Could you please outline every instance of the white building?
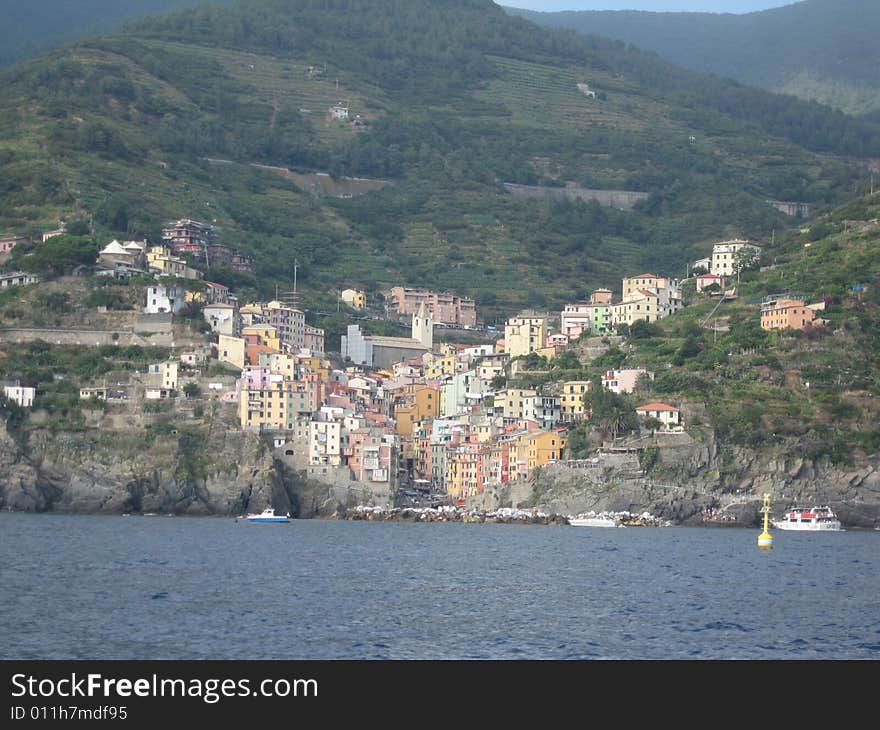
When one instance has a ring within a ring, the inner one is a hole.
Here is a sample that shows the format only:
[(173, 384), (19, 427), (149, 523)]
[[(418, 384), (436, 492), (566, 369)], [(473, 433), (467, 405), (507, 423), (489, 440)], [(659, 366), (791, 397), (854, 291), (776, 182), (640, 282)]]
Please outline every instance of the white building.
[(144, 312), (149, 314), (164, 313), (169, 313), (176, 314), (182, 309), (184, 302), (184, 289), (180, 286), (176, 284), (157, 284), (147, 288), (147, 299)]
[(231, 304), (221, 303), (206, 305), (203, 310), (203, 315), (206, 321), (210, 324), (212, 331), (228, 336), (235, 336), (239, 334), (238, 324), (235, 306)]
[(639, 379), (643, 377), (653, 380), (654, 374), (642, 368), (632, 368), (630, 369), (608, 370), (603, 377), (603, 386), (607, 389), (617, 394), (633, 392)]
[(710, 268), (709, 273), (721, 276), (727, 276), (736, 275), (741, 269), (755, 258), (760, 257), (761, 249), (759, 245), (749, 241), (738, 239), (734, 239), (717, 243), (713, 245)]
[(3, 393), (6, 398), (23, 408), (32, 407), (35, 396), (36, 390), (34, 387), (21, 386), (17, 381), (15, 384), (3, 386)]
[(677, 430), (681, 425), (680, 409), (667, 404), (656, 402), (640, 405), (635, 409), (637, 414), (644, 418), (655, 418), (662, 424), (662, 428), (666, 430)]

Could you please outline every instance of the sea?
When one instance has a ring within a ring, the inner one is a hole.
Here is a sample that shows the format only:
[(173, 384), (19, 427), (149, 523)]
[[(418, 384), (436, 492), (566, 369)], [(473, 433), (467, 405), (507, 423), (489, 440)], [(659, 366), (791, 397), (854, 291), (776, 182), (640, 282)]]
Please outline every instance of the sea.
[(811, 534), (774, 531), (774, 549), (763, 552), (755, 546), (759, 529), (678, 527), (582, 528), (568, 526), (296, 520), (280, 524), (253, 524), (231, 518), (191, 518), (175, 516), (89, 516), (0, 513), (0, 659), (619, 659), (880, 659), (880, 531)]

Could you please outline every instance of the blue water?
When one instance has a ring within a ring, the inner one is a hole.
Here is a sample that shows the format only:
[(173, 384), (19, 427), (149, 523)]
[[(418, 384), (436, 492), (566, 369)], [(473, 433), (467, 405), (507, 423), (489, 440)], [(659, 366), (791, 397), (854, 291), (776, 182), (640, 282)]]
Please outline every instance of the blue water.
[(756, 549), (756, 529), (668, 528), (607, 529), (541, 526), (294, 521), (288, 524), (255, 525), (221, 518), (101, 517), (2, 513), (0, 517), (0, 657), (19, 659), (197, 659), (428, 658), (715, 659), (880, 659), (880, 532), (799, 534), (776, 531), (772, 553)]

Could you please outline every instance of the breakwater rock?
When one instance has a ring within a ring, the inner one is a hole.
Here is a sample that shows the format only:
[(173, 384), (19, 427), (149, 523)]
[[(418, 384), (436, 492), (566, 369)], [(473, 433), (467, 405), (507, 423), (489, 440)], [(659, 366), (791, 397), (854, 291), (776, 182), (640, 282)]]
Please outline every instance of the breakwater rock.
[(515, 524), (568, 525), (568, 517), (560, 514), (514, 508), (502, 508), (490, 511), (463, 509), (452, 506), (443, 506), (436, 508), (399, 508), (359, 505), (351, 509), (340, 509), (332, 517), (338, 519), (374, 521), (490, 523)]

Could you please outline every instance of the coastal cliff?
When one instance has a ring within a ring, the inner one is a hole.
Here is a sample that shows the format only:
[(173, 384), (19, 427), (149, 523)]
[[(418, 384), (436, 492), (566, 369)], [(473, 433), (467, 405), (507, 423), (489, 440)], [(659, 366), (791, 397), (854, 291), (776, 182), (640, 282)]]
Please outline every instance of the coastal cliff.
[(305, 480), (302, 475), (287, 468), (257, 435), (232, 429), (215, 429), (210, 435), (189, 431), (146, 440), (141, 434), (113, 432), (97, 429), (78, 431), (54, 431), (44, 428), (23, 430), (0, 421), (0, 509), (13, 511), (112, 514), (135, 512), (186, 515), (239, 515), (271, 506), (300, 518), (332, 513), (349, 500), (336, 494), (325, 485)]
[(847, 528), (880, 528), (880, 457), (853, 455), (849, 464), (833, 464), (827, 459), (812, 459), (798, 454), (797, 442), (779, 444), (773, 448), (760, 451), (719, 443), (710, 432), (698, 442), (685, 435), (656, 449), (653, 464), (645, 464), (645, 454), (629, 453), (605, 454), (577, 465), (553, 464), (538, 470), (528, 482), (512, 483), (469, 501), (469, 505), (490, 509), (507, 506), (531, 506), (549, 513), (575, 514), (590, 511), (649, 513), (678, 524), (709, 524), (750, 526), (758, 524), (762, 494), (770, 492), (774, 514), (796, 504), (829, 504)]
[[(22, 429), (0, 421), (0, 510), (112, 514), (132, 512), (235, 516), (272, 506), (300, 518), (333, 516), (361, 502), (361, 494), (305, 477), (285, 464), (258, 435), (224, 427), (208, 433), (185, 431), (147, 440), (140, 434), (100, 430), (54, 431), (47, 428)], [(853, 455), (851, 463), (837, 464), (798, 455), (795, 442), (760, 451), (719, 443), (710, 432), (699, 442), (685, 435), (663, 441), (649, 464), (637, 453), (606, 453), (577, 465), (557, 464), (538, 469), (531, 480), (506, 484), (468, 500), (469, 508), (532, 507), (553, 514), (575, 514), (588, 511), (647, 512), (678, 524), (726, 524), (748, 526), (757, 524), (762, 493), (770, 492), (775, 513), (795, 504), (829, 503), (846, 527), (880, 528), (880, 458)], [(713, 520), (706, 515), (721, 515), (725, 520)]]

